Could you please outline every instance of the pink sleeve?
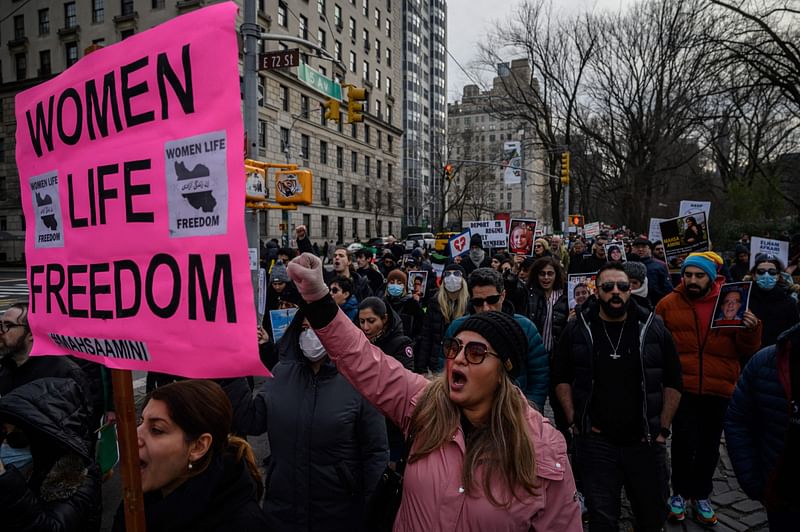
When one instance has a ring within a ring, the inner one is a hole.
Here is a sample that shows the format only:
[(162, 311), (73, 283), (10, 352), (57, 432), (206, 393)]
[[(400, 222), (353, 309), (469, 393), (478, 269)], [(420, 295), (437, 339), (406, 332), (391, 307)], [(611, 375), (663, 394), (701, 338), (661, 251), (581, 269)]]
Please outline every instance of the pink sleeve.
[(373, 405), (407, 434), (409, 421), (415, 405), (416, 396), (427, 386), (428, 381), (425, 377), (405, 369), (402, 364), (369, 342), (361, 330), (352, 323), (340, 309), (333, 321), (323, 328), (315, 331), (340, 373)]
[(567, 462), (567, 467), (561, 480), (547, 480), (545, 486), (545, 509), (534, 517), (533, 528), (538, 531), (571, 532), (583, 532), (580, 504), (577, 500), (575, 482), (571, 468)]

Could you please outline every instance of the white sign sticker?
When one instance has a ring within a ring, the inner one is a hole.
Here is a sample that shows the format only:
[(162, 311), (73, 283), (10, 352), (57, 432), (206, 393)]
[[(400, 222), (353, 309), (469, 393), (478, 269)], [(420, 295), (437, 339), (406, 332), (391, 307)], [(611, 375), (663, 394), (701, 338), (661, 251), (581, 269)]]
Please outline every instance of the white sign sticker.
[(660, 223), (666, 220), (661, 218), (650, 218), (648, 233), (648, 239), (652, 242), (662, 240), (662, 236), (661, 232)]
[(505, 220), (485, 220), (481, 221), (468, 221), (467, 225), (473, 235), (477, 234), (481, 235), (482, 241), (482, 245), (484, 249), (497, 248), (504, 248), (508, 246), (508, 235)]
[(680, 207), (678, 216), (681, 217), (689, 214), (701, 212), (705, 213), (707, 221), (709, 218), (711, 202), (705, 201), (682, 200), (680, 203)]
[(762, 253), (772, 254), (780, 260), (783, 268), (786, 268), (788, 262), (789, 248), (789, 242), (759, 237), (752, 237), (750, 245), (750, 267), (752, 268), (755, 264), (755, 258), (757, 254)]

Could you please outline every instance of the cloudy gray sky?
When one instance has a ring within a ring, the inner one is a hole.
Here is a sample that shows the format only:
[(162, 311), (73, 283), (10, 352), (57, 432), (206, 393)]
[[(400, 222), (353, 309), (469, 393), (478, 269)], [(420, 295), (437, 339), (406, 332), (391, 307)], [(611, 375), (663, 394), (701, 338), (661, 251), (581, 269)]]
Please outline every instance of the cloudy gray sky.
[[(505, 21), (514, 11), (520, 0), (448, 0), (448, 50), (466, 70), (470, 72), (470, 63), (475, 57), (476, 43), (480, 41), (489, 29), (499, 21)], [(591, 10), (617, 9), (636, 0), (553, 0), (559, 10), (566, 13)], [(462, 86), (471, 82), (467, 76), (452, 59), (448, 56), (448, 102), (460, 99)]]

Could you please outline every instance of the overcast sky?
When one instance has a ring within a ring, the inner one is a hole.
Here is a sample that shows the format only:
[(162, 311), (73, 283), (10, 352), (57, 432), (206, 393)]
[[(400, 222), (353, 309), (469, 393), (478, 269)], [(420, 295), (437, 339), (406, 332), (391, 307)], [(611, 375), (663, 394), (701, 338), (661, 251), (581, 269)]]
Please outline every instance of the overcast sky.
[[(476, 44), (497, 21), (505, 21), (514, 11), (520, 0), (448, 0), (448, 49), (458, 62), (469, 72), (470, 62), (475, 58)], [(567, 12), (576, 12), (590, 10), (617, 9), (636, 0), (553, 0), (560, 10)], [(452, 59), (448, 56), (448, 102), (460, 99), (462, 86), (471, 82), (467, 76)]]

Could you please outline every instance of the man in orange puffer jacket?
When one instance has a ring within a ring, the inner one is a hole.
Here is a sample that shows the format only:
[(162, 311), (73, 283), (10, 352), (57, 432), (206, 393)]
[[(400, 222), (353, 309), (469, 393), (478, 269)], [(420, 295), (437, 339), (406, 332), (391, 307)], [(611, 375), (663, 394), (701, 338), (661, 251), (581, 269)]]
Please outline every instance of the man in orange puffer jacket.
[(743, 320), (744, 328), (710, 328), (716, 301), (725, 279), (717, 273), (722, 263), (721, 257), (713, 252), (691, 253), (682, 265), (680, 285), (658, 303), (656, 311), (672, 335), (680, 357), (684, 391), (673, 423), (672, 456), (672, 485), (673, 495), (670, 500), (670, 519), (681, 521), (685, 518), (687, 501), (692, 501), (695, 519), (706, 526), (717, 523), (716, 515), (708, 500), (713, 488), (712, 480), (719, 458), (719, 447), (725, 414), (739, 375), (742, 362), (759, 348), (762, 324), (749, 310), (745, 311)]

